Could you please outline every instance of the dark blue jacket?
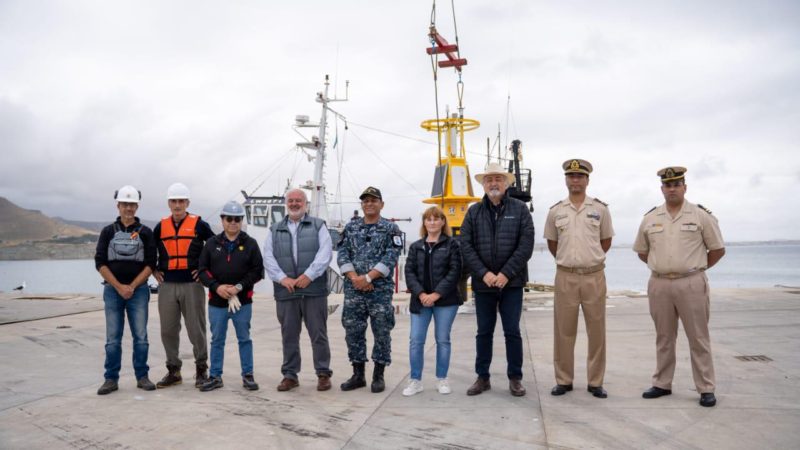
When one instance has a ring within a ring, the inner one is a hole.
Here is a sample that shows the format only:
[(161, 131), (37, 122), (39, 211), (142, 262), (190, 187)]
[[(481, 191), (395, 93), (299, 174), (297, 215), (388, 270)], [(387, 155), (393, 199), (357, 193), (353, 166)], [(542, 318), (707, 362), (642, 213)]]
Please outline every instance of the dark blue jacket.
[(494, 207), (485, 194), (483, 199), (469, 208), (461, 227), (459, 239), (464, 262), (472, 276), (472, 287), (474, 291), (493, 292), (496, 288), (487, 287), (482, 278), (487, 272), (502, 273), (510, 280), (506, 287), (523, 287), (528, 281), (527, 263), (532, 256), (535, 230), (531, 216), (524, 202), (506, 196), (498, 209)]

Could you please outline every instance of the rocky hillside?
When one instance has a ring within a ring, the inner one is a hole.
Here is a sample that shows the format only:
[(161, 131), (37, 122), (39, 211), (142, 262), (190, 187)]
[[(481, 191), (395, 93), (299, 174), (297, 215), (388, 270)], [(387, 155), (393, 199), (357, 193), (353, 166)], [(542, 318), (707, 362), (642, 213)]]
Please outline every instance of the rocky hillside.
[(98, 234), (100, 234), (96, 231), (60, 221), (49, 217), (36, 210), (30, 210), (22, 208), (5, 198), (0, 197), (0, 260), (62, 259), (74, 259), (89, 258), (93, 256)]
[(81, 237), (88, 234), (97, 236), (97, 232), (61, 222), (46, 216), (39, 211), (21, 208), (7, 199), (0, 196), (0, 245), (6, 246), (31, 241), (45, 241), (57, 239)]

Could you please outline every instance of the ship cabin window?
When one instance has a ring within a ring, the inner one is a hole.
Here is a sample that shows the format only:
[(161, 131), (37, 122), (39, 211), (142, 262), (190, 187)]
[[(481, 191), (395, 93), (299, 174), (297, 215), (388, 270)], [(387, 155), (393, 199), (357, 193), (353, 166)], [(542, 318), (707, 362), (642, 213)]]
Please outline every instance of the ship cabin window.
[(253, 205), (253, 211), (252, 218), (251, 222), (253, 226), (268, 227), (267, 205)]
[(271, 209), (271, 215), (272, 221), (270, 222), (275, 223), (280, 222), (283, 218), (285, 214), (285, 207), (281, 205), (274, 205)]

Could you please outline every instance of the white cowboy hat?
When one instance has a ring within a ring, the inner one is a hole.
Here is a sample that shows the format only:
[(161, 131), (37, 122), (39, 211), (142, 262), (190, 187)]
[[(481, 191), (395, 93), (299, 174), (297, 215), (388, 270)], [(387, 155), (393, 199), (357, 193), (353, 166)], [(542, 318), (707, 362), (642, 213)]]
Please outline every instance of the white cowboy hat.
[(475, 178), (479, 183), (483, 184), (483, 178), (487, 175), (504, 175), (508, 181), (509, 185), (513, 184), (515, 181), (515, 176), (507, 171), (498, 163), (490, 163), (485, 166), (484, 173), (475, 174)]

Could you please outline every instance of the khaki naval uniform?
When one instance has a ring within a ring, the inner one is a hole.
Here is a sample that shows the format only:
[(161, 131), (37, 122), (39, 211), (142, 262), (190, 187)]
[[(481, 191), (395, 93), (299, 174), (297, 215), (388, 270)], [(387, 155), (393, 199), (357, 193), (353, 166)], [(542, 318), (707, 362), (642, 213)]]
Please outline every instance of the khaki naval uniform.
[(711, 213), (700, 206), (684, 201), (682, 209), (675, 217), (671, 217), (664, 204), (648, 212), (642, 220), (633, 248), (635, 252), (648, 254), (647, 265), (653, 273), (648, 283), (648, 292), (650, 312), (655, 325), (657, 337), (657, 367), (653, 377), (652, 385), (662, 389), (671, 389), (676, 360), (675, 349), (679, 317), (689, 341), (693, 377), (698, 393), (713, 393), (715, 389), (715, 380), (708, 327), (710, 303), (708, 281), (704, 272), (707, 267), (707, 251), (725, 248), (717, 220)]
[(603, 385), (606, 357), (605, 332), (606, 281), (604, 270), (605, 253), (601, 247), (600, 241), (614, 236), (611, 218), (606, 204), (594, 198), (587, 196), (580, 208), (576, 208), (568, 198), (551, 207), (545, 225), (544, 237), (548, 240), (557, 241), (554, 310), (554, 365), (557, 384), (572, 385), (574, 373), (574, 348), (576, 339), (579, 307), (583, 310), (588, 337), (587, 379), (588, 385), (598, 387)]

